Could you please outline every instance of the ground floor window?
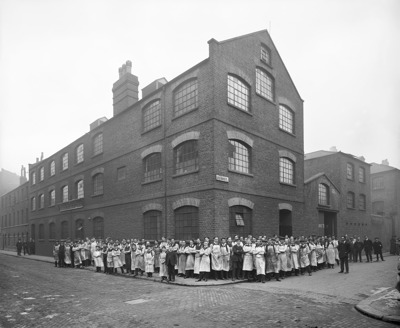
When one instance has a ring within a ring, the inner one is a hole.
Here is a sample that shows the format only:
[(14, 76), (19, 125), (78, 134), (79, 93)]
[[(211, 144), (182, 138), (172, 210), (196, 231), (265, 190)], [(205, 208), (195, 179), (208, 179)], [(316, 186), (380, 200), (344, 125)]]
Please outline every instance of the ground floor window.
[(93, 221), (93, 234), (95, 238), (100, 239), (104, 239), (104, 219), (100, 217), (96, 217)]
[(195, 239), (199, 237), (198, 212), (198, 208), (194, 206), (184, 206), (175, 210), (175, 239), (180, 240), (186, 240)]
[(155, 240), (159, 238), (158, 233), (158, 225), (159, 219), (161, 216), (161, 212), (156, 210), (152, 210), (145, 212), (143, 216), (144, 224), (144, 238), (147, 240)]
[(235, 206), (230, 206), (230, 227), (229, 231), (231, 236), (237, 235), (241, 236), (246, 237), (250, 234), (252, 234), (252, 210), (244, 206), (239, 205)]

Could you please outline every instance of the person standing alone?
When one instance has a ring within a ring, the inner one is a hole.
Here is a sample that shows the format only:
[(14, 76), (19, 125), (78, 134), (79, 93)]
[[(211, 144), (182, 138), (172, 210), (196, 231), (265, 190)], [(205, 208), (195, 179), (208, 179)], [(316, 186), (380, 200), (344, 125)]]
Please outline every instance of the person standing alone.
[(344, 236), (343, 236), (339, 242), (338, 248), (340, 263), (341, 271), (339, 271), (339, 273), (343, 273), (344, 271), (344, 267), (346, 267), (346, 272), (344, 273), (348, 274), (349, 272), (349, 262), (348, 255), (351, 251), (351, 247), (349, 243)]

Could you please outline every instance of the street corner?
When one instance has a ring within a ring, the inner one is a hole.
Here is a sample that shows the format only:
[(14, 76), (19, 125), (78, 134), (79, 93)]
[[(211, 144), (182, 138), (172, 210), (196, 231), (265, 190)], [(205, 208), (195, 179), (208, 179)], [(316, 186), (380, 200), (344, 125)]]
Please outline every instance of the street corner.
[(400, 324), (400, 293), (396, 289), (392, 288), (380, 288), (371, 295), (371, 296), (357, 304), (355, 307), (358, 311), (368, 316), (373, 317), (377, 319), (389, 322)]

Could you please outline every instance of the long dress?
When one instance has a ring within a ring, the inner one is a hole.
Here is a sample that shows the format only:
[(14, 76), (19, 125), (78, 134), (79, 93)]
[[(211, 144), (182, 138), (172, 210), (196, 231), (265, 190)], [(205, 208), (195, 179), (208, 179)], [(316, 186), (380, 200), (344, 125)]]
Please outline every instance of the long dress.
[(135, 253), (136, 253), (135, 266), (136, 269), (140, 269), (141, 271), (145, 271), (144, 256), (144, 249), (142, 249), (138, 247)]
[(280, 245), (278, 248), (279, 252), (280, 270), (286, 272), (287, 270), (287, 258), (286, 253), (287, 245)]
[(108, 248), (107, 251), (107, 267), (109, 268), (113, 268), (113, 250), (110, 248)]
[(125, 256), (125, 245), (127, 244), (122, 244), (119, 246), (120, 252), (120, 259), (122, 264), (123, 265), (121, 266), (126, 265)]
[(75, 246), (77, 247), (73, 247), (72, 250), (74, 254), (74, 265), (77, 266), (82, 264), (80, 248), (80, 246)]
[(165, 262), (166, 260), (166, 254), (165, 252), (161, 252), (159, 256), (160, 271), (159, 272), (160, 277), (167, 277), (167, 267)]
[(317, 261), (316, 248), (315, 244), (311, 243), (310, 242), (308, 246), (309, 248), (309, 256), (310, 264), (312, 267), (316, 267), (317, 265)]
[(230, 257), (231, 249), (228, 244), (223, 244), (220, 249), (221, 253), (222, 263), (222, 270), (227, 272), (228, 271), (230, 270)]
[(222, 268), (221, 248), (219, 244), (214, 244), (212, 245), (211, 246), (211, 259), (212, 269), (215, 271), (221, 271), (222, 269)]
[(278, 253), (277, 246), (272, 245), (268, 245), (266, 248), (266, 272), (269, 273), (279, 273), (280, 268), (279, 263)]
[(292, 262), (292, 268), (297, 269), (295, 270), (299, 269), (299, 259), (298, 255), (299, 249), (299, 245), (295, 245), (297, 244), (293, 245), (290, 245), (290, 249)]
[(104, 267), (104, 265), (102, 257), (102, 252), (97, 250), (93, 252), (93, 256), (95, 267)]
[(256, 246), (254, 252), (253, 250), (253, 254), (255, 257), (255, 266), (257, 274), (258, 275), (265, 275), (265, 260), (264, 253), (265, 255), (265, 250), (264, 246)]
[(302, 246), (301, 246), (299, 251), (300, 255), (300, 266), (301, 268), (305, 268), (310, 265), (309, 253), (310, 253), (309, 247), (306, 245)]
[(177, 252), (178, 256), (178, 274), (185, 274), (186, 260), (187, 256), (185, 252), (185, 246), (180, 246)]
[(85, 251), (86, 243), (82, 243), (81, 245), (80, 252), (81, 261), (85, 261), (87, 259), (86, 254), (86, 249)]
[(190, 246), (190, 245), (185, 248), (186, 259), (185, 270), (194, 270), (195, 258), (195, 252), (196, 250), (195, 245)]
[(123, 266), (120, 258), (121, 253), (119, 249), (114, 249), (112, 252), (113, 267), (116, 268), (118, 268)]
[(318, 264), (322, 264), (324, 261), (324, 249), (322, 245), (318, 243), (317, 244), (315, 250), (316, 251), (317, 261)]
[(72, 264), (71, 263), (71, 248), (70, 246), (66, 244), (65, 247), (65, 255), (64, 262), (68, 265)]
[(335, 264), (335, 250), (334, 246), (332, 242), (329, 242), (327, 246), (326, 251), (327, 260), (328, 264), (332, 265)]
[(286, 249), (287, 265), (287, 271), (290, 272), (291, 272), (293, 268), (292, 261), (292, 254), (290, 248), (290, 247), (288, 244)]
[(200, 255), (201, 259), (200, 266), (200, 272), (210, 272), (210, 258), (211, 248), (209, 247), (205, 247), (207, 248), (202, 247), (200, 250)]
[(334, 247), (335, 255), (335, 260), (338, 260), (339, 262), (339, 257), (338, 246), (338, 242), (336, 239), (332, 241)]
[(154, 271), (154, 255), (153, 251), (147, 252), (149, 251), (146, 251), (144, 256), (145, 266), (145, 272), (148, 273), (153, 273)]
[(243, 266), (242, 270), (245, 271), (252, 271), (253, 269), (253, 261), (252, 246), (250, 245), (244, 245), (243, 248), (244, 255), (243, 262)]
[(54, 245), (53, 249), (53, 253), (54, 261), (58, 262), (59, 260), (59, 251), (60, 245)]
[(199, 274), (200, 272), (200, 268), (201, 260), (200, 251), (202, 247), (201, 245), (196, 245), (196, 249), (194, 267), (194, 274)]
[(160, 255), (160, 251), (161, 253), (160, 247), (156, 246), (153, 248), (154, 254), (154, 266), (155, 268), (159, 268), (160, 266), (160, 259), (159, 261)]

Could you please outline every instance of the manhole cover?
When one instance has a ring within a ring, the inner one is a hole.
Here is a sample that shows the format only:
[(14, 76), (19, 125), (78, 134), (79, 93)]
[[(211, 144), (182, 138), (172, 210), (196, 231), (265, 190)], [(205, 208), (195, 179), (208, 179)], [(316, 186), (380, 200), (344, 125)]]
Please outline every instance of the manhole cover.
[(140, 299), (135, 299), (137, 300), (126, 301), (125, 303), (135, 305), (133, 304), (138, 304), (147, 302), (150, 300)]

